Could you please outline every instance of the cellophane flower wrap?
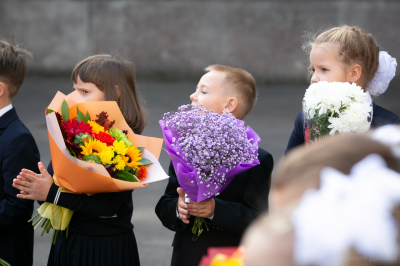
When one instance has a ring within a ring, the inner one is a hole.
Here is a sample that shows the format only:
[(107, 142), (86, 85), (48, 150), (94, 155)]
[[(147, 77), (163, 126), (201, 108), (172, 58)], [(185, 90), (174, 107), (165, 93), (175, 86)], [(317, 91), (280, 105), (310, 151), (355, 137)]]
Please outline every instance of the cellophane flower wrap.
[[(249, 127), (244, 127), (244, 122), (235, 118), (232, 114), (226, 113), (220, 114), (203, 109), (199, 106), (184, 105), (180, 107), (176, 113), (166, 113), (163, 120), (159, 121), (163, 134), (167, 152), (170, 157), (174, 167), (178, 181), (181, 187), (192, 201), (197, 202), (213, 198), (226, 188), (235, 176), (251, 168), (259, 163), (258, 157), (258, 147), (260, 140), (259, 136)], [(201, 227), (202, 219), (196, 219), (193, 232), (202, 233)]]
[[(46, 112), (46, 117), (54, 175), (53, 178), (61, 193), (83, 193), (88, 194), (124, 191), (138, 189), (144, 187), (149, 183), (168, 178), (158, 161), (162, 145), (162, 139), (153, 138), (136, 135), (126, 123), (116, 102), (91, 102), (85, 103), (78, 93), (74, 92), (67, 96), (58, 92)], [(46, 202), (38, 210), (38, 214), (30, 220), (36, 228), (42, 221), (43, 233), (54, 229), (52, 241), (54, 243), (59, 231), (68, 233), (68, 226), (73, 214), (72, 210)], [(32, 221), (38, 216), (38, 220)]]
[(361, 133), (369, 130), (372, 116), (372, 101), (369, 93), (364, 91), (361, 87), (355, 84), (336, 82), (330, 82), (322, 81), (320, 82), (311, 84), (305, 93), (303, 101), (303, 107), (305, 139), (306, 144), (312, 143), (324, 136), (332, 136), (338, 133)]

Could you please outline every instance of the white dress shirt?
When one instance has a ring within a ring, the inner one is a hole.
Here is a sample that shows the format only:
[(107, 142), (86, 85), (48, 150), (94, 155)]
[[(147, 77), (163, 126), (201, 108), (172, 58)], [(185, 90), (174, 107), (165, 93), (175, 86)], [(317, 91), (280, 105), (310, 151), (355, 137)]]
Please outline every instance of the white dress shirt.
[(13, 108), (12, 104), (10, 104), (5, 107), (1, 109), (0, 110), (0, 117), (2, 116), (7, 112)]

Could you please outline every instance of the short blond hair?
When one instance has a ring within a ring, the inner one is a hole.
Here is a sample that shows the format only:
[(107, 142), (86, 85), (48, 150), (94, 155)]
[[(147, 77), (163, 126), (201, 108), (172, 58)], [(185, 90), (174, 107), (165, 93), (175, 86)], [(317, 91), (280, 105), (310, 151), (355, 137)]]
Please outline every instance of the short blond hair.
[(251, 111), (255, 104), (257, 97), (257, 90), (255, 85), (255, 81), (252, 75), (248, 72), (244, 70), (223, 65), (215, 64), (216, 65), (211, 65), (204, 69), (206, 72), (215, 71), (224, 73), (226, 81), (233, 85), (232, 89), (242, 97), (244, 105), (240, 110), (239, 114), (242, 119)]

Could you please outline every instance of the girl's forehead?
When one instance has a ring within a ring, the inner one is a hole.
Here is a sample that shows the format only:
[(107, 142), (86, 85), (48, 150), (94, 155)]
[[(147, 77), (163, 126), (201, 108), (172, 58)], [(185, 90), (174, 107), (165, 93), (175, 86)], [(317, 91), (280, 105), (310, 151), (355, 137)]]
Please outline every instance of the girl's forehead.
[(323, 45), (319, 45), (313, 47), (310, 53), (310, 61), (314, 61), (319, 60), (317, 61), (324, 60), (333, 60), (337, 61), (337, 57), (338, 49), (333, 46), (329, 47)]

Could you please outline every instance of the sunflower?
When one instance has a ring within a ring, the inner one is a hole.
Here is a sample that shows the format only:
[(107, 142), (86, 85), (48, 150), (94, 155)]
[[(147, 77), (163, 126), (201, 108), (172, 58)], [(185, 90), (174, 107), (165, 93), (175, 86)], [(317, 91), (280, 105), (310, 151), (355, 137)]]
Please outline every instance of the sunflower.
[(128, 167), (138, 168), (139, 165), (143, 165), (139, 161), (142, 159), (140, 150), (139, 150), (134, 146), (130, 148), (129, 148), (127, 152), (126, 153), (125, 157), (128, 157), (128, 161), (127, 159), (126, 164)]
[(94, 121), (89, 120), (88, 123), (92, 128), (92, 131), (97, 134), (100, 132), (105, 132), (104, 127), (98, 124)]
[(112, 147), (107, 147), (107, 145), (98, 140), (88, 139), (89, 140), (85, 142), (84, 145), (80, 146), (82, 149), (81, 155), (82, 154), (86, 156), (87, 156), (91, 154), (97, 155), (97, 154), (102, 152), (105, 151), (112, 151)]

